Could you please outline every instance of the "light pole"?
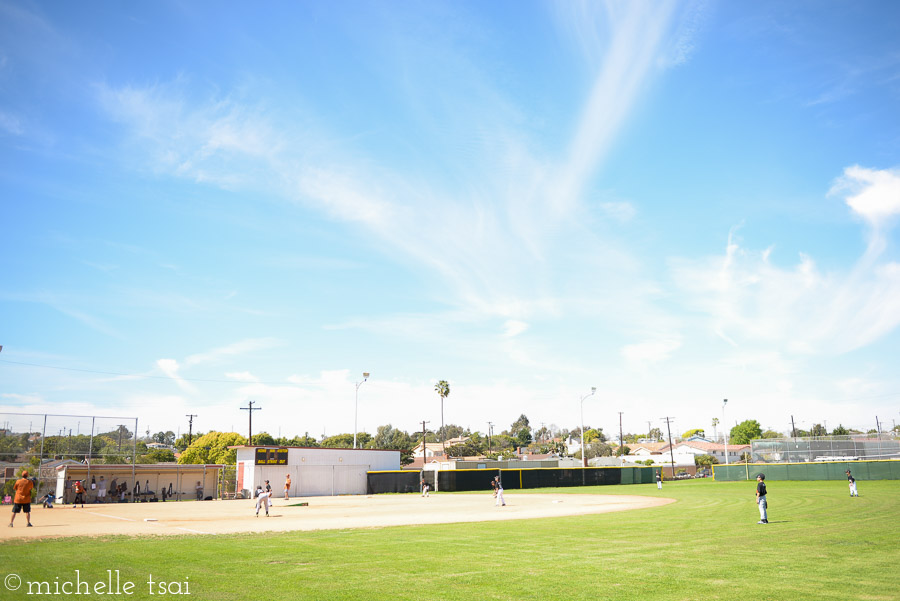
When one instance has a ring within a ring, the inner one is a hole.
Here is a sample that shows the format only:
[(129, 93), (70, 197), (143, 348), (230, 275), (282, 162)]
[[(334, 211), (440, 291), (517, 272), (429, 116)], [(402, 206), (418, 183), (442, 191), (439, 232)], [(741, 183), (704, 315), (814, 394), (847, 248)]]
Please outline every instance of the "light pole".
[(724, 446), (725, 462), (727, 466), (729, 464), (728, 453), (728, 430), (727, 425), (725, 421), (725, 408), (727, 404), (728, 400), (724, 399), (723, 403), (722, 412), (723, 418), (722, 418), (724, 441)]
[(358, 406), (358, 391), (361, 385), (366, 382), (370, 374), (369, 372), (363, 372), (363, 380), (356, 383), (355, 407), (354, 420), (354, 427), (353, 448), (356, 449), (357, 447), (357, 428)]
[(580, 398), (581, 422), (581, 441), (582, 463), (583, 470), (582, 471), (582, 475), (583, 485), (585, 485), (585, 474), (584, 470), (587, 466), (585, 437), (583, 413), (583, 403), (585, 399), (595, 394), (596, 390), (596, 387), (592, 387), (590, 393)]

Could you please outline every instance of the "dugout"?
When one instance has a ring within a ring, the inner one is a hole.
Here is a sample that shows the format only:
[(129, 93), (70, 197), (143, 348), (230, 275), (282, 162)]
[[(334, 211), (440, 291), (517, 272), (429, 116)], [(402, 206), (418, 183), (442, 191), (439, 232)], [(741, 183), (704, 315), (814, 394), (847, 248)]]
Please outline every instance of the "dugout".
[(368, 472), (400, 470), (400, 451), (377, 449), (342, 449), (311, 447), (235, 446), (237, 457), (237, 491), (249, 498), (258, 486), (264, 486), (267, 479), (277, 497), (282, 495), (287, 474), (291, 477), (290, 495), (295, 496), (329, 496), (355, 494), (368, 494)]
[(755, 480), (758, 473), (764, 473), (767, 480), (798, 481), (827, 480), (846, 480), (846, 470), (850, 470), (856, 480), (900, 480), (900, 461), (892, 460), (877, 460), (875, 461), (845, 461), (805, 463), (760, 463), (721, 465), (713, 465), (713, 479), (721, 481), (732, 481)]
[(108, 486), (107, 502), (119, 502), (119, 498), (109, 488), (113, 480), (120, 484), (126, 484), (125, 502), (150, 501), (154, 499), (162, 501), (162, 490), (166, 489), (166, 497), (174, 500), (196, 500), (196, 487), (198, 480), (203, 486), (203, 498), (210, 497), (217, 499), (219, 476), (224, 466), (217, 464), (183, 464), (171, 463), (149, 464), (86, 464), (74, 463), (57, 466), (56, 494), (58, 502), (71, 503), (75, 499), (72, 487), (75, 481), (81, 480), (86, 490), (85, 503), (97, 503), (99, 487), (92, 489), (91, 482), (99, 483), (101, 475)]

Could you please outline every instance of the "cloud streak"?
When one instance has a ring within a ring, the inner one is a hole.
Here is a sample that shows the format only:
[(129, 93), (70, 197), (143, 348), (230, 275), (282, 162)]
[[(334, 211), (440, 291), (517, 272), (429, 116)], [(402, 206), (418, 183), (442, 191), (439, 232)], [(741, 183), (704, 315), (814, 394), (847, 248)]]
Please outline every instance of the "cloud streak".
[(845, 192), (847, 206), (872, 226), (873, 238), (864, 254), (848, 272), (823, 272), (809, 255), (801, 255), (798, 262), (786, 269), (773, 264), (771, 248), (760, 251), (742, 247), (735, 231), (730, 234), (725, 254), (700, 261), (677, 260), (672, 262), (674, 279), (689, 306), (701, 309), (712, 319), (709, 328), (736, 347), (773, 343), (786, 352), (802, 354), (841, 354), (870, 344), (891, 332), (900, 324), (900, 263), (878, 260), (885, 247), (883, 232), (900, 212), (898, 179), (895, 171), (880, 171), (850, 167), (831, 193)]

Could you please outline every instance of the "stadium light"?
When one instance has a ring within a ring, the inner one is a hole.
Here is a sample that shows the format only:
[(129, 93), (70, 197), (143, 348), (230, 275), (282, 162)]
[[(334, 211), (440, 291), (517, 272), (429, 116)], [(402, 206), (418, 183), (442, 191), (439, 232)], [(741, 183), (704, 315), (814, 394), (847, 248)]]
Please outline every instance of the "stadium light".
[(356, 384), (355, 410), (354, 419), (354, 430), (353, 445), (353, 449), (357, 449), (357, 435), (358, 399), (358, 391), (361, 385), (366, 382), (370, 374), (369, 372), (363, 372), (363, 380), (357, 383)]

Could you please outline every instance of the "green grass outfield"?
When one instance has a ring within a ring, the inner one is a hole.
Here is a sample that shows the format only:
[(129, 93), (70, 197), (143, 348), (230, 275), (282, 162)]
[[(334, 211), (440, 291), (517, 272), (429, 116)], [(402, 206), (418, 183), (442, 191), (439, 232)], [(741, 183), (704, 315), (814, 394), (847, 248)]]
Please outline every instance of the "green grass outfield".
[[(131, 595), (59, 595), (52, 598), (160, 599), (160, 593), (148, 594), (147, 579), (189, 583), (187, 601), (384, 600), (658, 600), (900, 600), (900, 481), (859, 481), (861, 497), (850, 499), (845, 482), (769, 482), (770, 525), (757, 525), (758, 513), (754, 500), (755, 482), (668, 481), (660, 494), (654, 484), (506, 492), (508, 502), (531, 492), (665, 495), (678, 501), (663, 507), (597, 515), (547, 519), (352, 530), (216, 536), (73, 538), (26, 542), (5, 541), (0, 549), (0, 580), (16, 573), (23, 581), (74, 581), (76, 569), (87, 582), (106, 581), (106, 570), (119, 570), (121, 579), (137, 583)], [(0, 582), (0, 600), (15, 601), (47, 597), (8, 591)]]

